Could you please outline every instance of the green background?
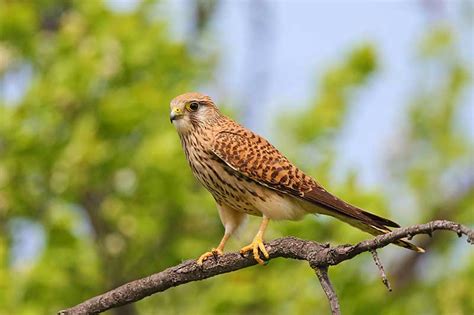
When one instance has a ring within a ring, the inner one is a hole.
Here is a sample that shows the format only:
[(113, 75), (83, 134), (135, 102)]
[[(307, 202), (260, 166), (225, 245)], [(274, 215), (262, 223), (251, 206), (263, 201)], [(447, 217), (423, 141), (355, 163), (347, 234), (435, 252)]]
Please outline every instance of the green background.
[[(0, 314), (50, 314), (131, 280), (154, 273), (199, 255), (217, 244), (223, 232), (212, 197), (195, 181), (187, 164), (174, 128), (169, 123), (169, 100), (182, 92), (195, 89), (210, 79), (217, 55), (199, 53), (169, 35), (169, 25), (158, 19), (150, 19), (148, 13), (154, 1), (142, 1), (134, 12), (119, 13), (109, 10), (99, 1), (16, 1), (0, 0), (0, 78), (24, 64), (31, 70), (32, 82), (19, 102), (13, 107), (0, 98)], [(450, 25), (434, 25), (425, 31), (414, 50), (421, 70), (427, 63), (435, 64), (443, 80), (433, 87), (420, 78), (414, 93), (407, 96), (408, 105), (396, 150), (388, 162), (390, 188), (398, 194), (410, 194), (417, 211), (391, 212), (392, 196), (382, 189), (365, 190), (359, 186), (357, 170), (344, 174), (339, 184), (331, 180), (338, 137), (347, 120), (354, 91), (364, 88), (368, 79), (383, 66), (374, 44), (361, 43), (346, 52), (345, 56), (318, 74), (323, 79), (314, 89), (314, 97), (303, 109), (279, 113), (280, 127), (275, 133), (275, 144), (294, 161), (329, 189), (349, 202), (407, 224), (423, 223), (436, 218), (445, 218), (473, 226), (474, 183), (472, 179), (473, 139), (458, 127), (460, 97), (472, 83), (472, 73), (461, 58)], [(380, 251), (394, 289), (390, 294), (384, 289), (369, 253), (330, 269), (330, 275), (339, 297), (343, 314), (474, 314), (474, 252), (465, 241), (442, 231), (430, 238), (422, 236), (413, 240), (428, 250), (425, 255), (414, 255), (392, 245)], [(109, 312), (113, 314), (327, 314), (329, 310), (327, 301), (313, 272), (305, 262), (277, 259), (265, 267), (255, 267), (174, 288), (141, 301)], [(367, 235), (332, 219), (308, 217), (301, 222), (271, 222), (266, 239), (290, 235), (334, 244), (351, 243), (366, 239)], [(45, 238), (38, 255), (28, 260), (18, 259), (18, 242), (33, 235), (18, 232), (24, 227), (43, 230)], [(252, 217), (242, 234), (230, 241), (227, 250), (236, 250), (250, 241), (260, 221)], [(222, 111), (239, 118), (238, 108), (231, 111), (221, 104)], [(315, 150), (326, 153), (316, 161), (310, 157)]]

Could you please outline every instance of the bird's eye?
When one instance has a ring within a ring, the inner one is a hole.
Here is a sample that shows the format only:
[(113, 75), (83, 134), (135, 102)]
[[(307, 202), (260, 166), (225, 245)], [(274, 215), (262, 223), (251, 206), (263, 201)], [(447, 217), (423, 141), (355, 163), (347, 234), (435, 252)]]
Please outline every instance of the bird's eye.
[(196, 111), (199, 107), (199, 103), (195, 102), (190, 102), (192, 103), (189, 103), (187, 107), (188, 107), (188, 110), (192, 111)]

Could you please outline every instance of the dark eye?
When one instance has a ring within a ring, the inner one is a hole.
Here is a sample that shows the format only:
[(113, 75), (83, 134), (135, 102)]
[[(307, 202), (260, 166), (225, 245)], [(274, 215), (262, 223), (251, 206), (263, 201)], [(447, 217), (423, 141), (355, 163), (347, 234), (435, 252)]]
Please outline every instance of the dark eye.
[(199, 104), (197, 102), (193, 102), (189, 104), (189, 108), (191, 111), (195, 111), (199, 108)]

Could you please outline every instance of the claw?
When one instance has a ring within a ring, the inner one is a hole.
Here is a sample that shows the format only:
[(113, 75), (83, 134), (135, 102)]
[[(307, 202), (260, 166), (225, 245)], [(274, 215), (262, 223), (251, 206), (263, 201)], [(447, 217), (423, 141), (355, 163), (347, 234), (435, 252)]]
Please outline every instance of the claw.
[(249, 251), (252, 251), (254, 259), (261, 265), (265, 265), (268, 263), (267, 262), (261, 259), (259, 253), (259, 248), (262, 253), (266, 259), (269, 259), (269, 255), (265, 247), (265, 246), (261, 237), (256, 237), (251, 244), (248, 245), (244, 247), (240, 250), (240, 253), (243, 254)]
[(223, 251), (222, 250), (217, 248), (213, 248), (212, 250), (203, 254), (198, 258), (197, 263), (200, 266), (202, 266), (203, 262), (209, 258), (210, 256), (217, 257), (223, 255)]

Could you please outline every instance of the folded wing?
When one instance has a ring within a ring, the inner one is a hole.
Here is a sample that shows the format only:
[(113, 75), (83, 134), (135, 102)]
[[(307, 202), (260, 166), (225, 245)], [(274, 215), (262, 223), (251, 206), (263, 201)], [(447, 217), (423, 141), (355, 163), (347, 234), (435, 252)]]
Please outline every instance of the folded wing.
[[(220, 160), (237, 173), (259, 184), (274, 190), (306, 201), (325, 211), (320, 212), (333, 216), (374, 235), (384, 234), (391, 231), (388, 227), (400, 227), (397, 223), (368, 212), (347, 203), (328, 192), (312, 178), (305, 174), (294, 165), (272, 145), (268, 141), (246, 129), (242, 128), (230, 131), (224, 131), (216, 134), (212, 147), (212, 151)], [(414, 245), (405, 241), (399, 241), (397, 245), (418, 251), (422, 250)]]

